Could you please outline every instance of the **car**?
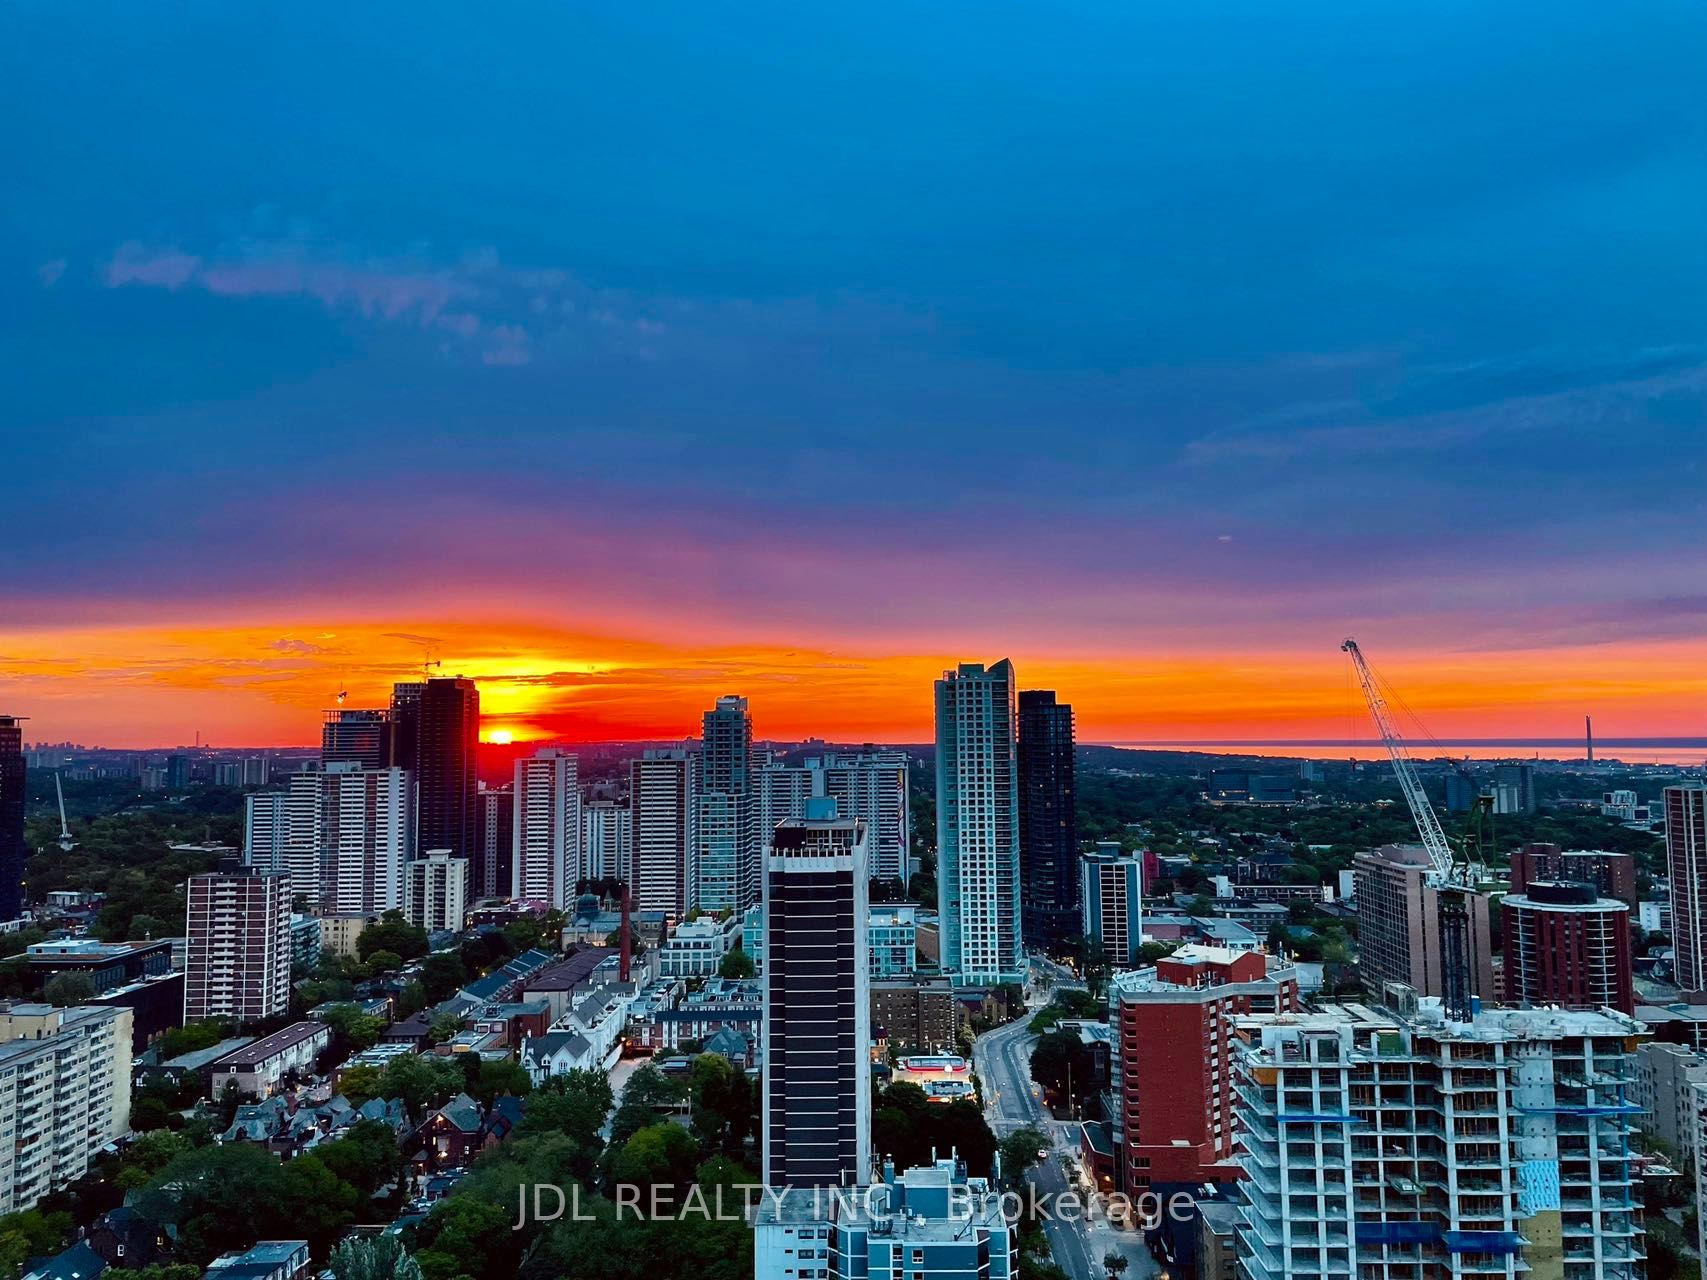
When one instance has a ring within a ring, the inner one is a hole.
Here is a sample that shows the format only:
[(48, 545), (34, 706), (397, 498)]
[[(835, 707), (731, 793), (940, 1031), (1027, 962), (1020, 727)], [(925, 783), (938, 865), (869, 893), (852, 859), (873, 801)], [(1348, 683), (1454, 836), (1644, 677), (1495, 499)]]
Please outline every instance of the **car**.
[(1047, 1160), (1050, 1153), (1048, 1148), (1043, 1148), (1038, 1151), (1037, 1155), (1039, 1160)]

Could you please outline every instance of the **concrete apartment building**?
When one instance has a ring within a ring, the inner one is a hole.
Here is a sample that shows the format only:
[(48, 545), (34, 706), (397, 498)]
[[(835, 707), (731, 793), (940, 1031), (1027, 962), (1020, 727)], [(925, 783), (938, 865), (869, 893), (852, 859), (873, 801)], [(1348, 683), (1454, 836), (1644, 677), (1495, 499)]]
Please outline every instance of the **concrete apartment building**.
[(1526, 844), (1512, 854), (1510, 871), (1511, 893), (1523, 893), (1532, 881), (1575, 881), (1594, 885), (1602, 896), (1616, 898), (1633, 908), (1637, 905), (1635, 860), (1632, 854), (1592, 850), (1563, 850), (1556, 844), (1542, 842)]
[(1645, 1255), (1631, 1121), (1640, 1109), (1628, 1096), (1637, 1023), (1619, 1014), (1503, 1009), (1482, 1013), (1470, 1024), (1445, 1022), (1438, 999), (1418, 1001), (1392, 988), (1399, 1010), (1391, 1013), (1351, 1004), (1315, 1013), (1243, 1020), (1238, 1065), (1244, 1201), (1237, 1243), (1241, 1274), (1251, 1280), (1285, 1280), (1306, 1275), (1332, 1280), (1432, 1280), (1449, 1276), (1552, 1277), (1558, 1280), (1637, 1280)]
[(1668, 1144), (1686, 1163), (1697, 1164), (1700, 1125), (1696, 1086), (1707, 1086), (1707, 1057), (1680, 1045), (1655, 1041), (1641, 1044), (1634, 1055), (1630, 1099), (1646, 1113), (1637, 1119), (1643, 1129)]
[[(1426, 998), (1445, 995), (1444, 956), (1440, 918), (1440, 891), (1427, 883), (1430, 871), (1428, 853), (1420, 846), (1389, 845), (1354, 855), (1358, 927), (1358, 965), (1366, 990), (1380, 991), (1389, 983), (1403, 984)], [(1494, 999), (1493, 938), (1488, 895), (1475, 892), (1469, 895), (1470, 991), (1488, 1002)]]
[(633, 881), (631, 890), (634, 910), (661, 911), (672, 921), (680, 921), (693, 909), (696, 880), (694, 824), (698, 759), (682, 748), (649, 749), (631, 764), (630, 779)]
[(58, 1007), (37, 1003), (0, 1004), (0, 1131), (0, 1213), (21, 1212), (86, 1173), (96, 1152), (128, 1131), (132, 1061), (132, 1012), (126, 1007)]
[(470, 860), (453, 856), (448, 848), (429, 851), (406, 867), (405, 915), (409, 922), (431, 934), (438, 931), (461, 932), (467, 916)]
[(292, 880), (287, 874), (261, 872), (228, 858), (219, 871), (190, 877), (187, 883), (186, 933), (188, 938), (184, 990), (184, 1021), (226, 1017), (241, 1022), (258, 1021), (284, 1012), (289, 1005), (292, 950), (291, 920)]
[(1675, 980), (1682, 989), (1686, 1000), (1695, 1003), (1707, 1002), (1707, 787), (1698, 783), (1664, 788), (1663, 796), (1668, 869), (1671, 888), (1672, 939), (1675, 955)]
[(513, 898), (544, 903), (550, 908), (567, 909), (574, 906), (576, 884), (582, 873), (582, 825), (577, 756), (555, 748), (541, 748), (530, 758), (517, 759), (514, 766), (513, 793), (514, 811), (511, 886)]

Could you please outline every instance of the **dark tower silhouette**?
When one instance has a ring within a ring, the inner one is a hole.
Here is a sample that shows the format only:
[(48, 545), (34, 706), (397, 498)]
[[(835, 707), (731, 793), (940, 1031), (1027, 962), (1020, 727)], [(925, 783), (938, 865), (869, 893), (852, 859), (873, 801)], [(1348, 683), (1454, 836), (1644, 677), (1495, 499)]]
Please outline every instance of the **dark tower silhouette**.
[(24, 835), (26, 767), (22, 751), (22, 718), (0, 715), (0, 920), (9, 921), (18, 919), (23, 914), (26, 845)]
[[(414, 767), (417, 783), (416, 850), (449, 849), (457, 857), (473, 859), (479, 850), (479, 815), (477, 753), (480, 696), (474, 680), (456, 677), (428, 679), (421, 691), (415, 735)], [(481, 883), (480, 867), (471, 867), (471, 882)]]
[(1017, 756), (1022, 937), (1026, 945), (1057, 951), (1081, 931), (1079, 888), (1073, 712), (1071, 705), (1057, 702), (1053, 690), (1019, 692)]

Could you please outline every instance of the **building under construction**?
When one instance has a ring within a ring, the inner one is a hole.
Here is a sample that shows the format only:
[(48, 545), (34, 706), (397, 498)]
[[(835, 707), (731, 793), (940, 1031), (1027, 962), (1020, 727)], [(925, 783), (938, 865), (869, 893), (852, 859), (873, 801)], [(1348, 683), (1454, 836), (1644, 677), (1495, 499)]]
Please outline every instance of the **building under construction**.
[(1454, 967), (1468, 979), (1467, 994), (1491, 1005), (1497, 996), (1492, 961), (1494, 946), (1490, 896), (1441, 884), (1432, 874), (1433, 865), (1426, 849), (1416, 845), (1390, 845), (1355, 855), (1359, 972), (1366, 990), (1376, 994), (1392, 983), (1402, 984), (1425, 997), (1447, 998), (1455, 979)]

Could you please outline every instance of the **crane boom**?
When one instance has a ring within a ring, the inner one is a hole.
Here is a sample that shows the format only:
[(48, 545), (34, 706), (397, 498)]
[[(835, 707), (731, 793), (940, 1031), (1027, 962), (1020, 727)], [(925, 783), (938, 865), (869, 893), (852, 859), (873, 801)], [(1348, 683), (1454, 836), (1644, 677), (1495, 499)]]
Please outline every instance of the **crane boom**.
[(1391, 758), (1395, 772), (1430, 860), (1435, 877), (1442, 883), (1451, 882), (1454, 862), (1451, 847), (1422, 786), (1417, 772), (1375, 680), (1355, 640), (1347, 638), (1340, 647), (1350, 655), (1366, 700), (1383, 742)]

